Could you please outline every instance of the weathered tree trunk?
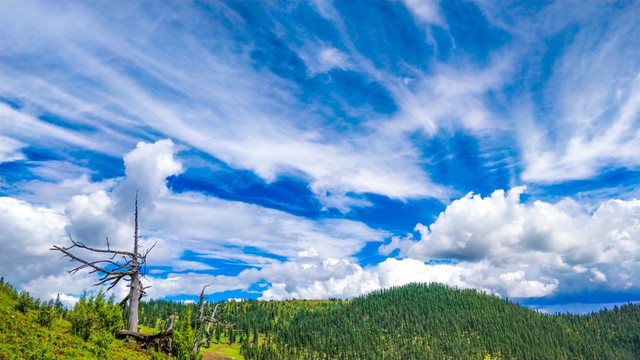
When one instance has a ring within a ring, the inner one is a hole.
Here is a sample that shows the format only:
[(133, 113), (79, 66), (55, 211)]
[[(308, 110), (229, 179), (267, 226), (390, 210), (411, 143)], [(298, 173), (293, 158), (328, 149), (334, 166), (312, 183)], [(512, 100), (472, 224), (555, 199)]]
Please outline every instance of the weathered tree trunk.
[[(193, 344), (192, 349), (191, 360), (196, 360), (199, 348), (206, 344), (209, 340), (211, 336), (211, 328), (214, 323), (220, 323), (220, 320), (216, 318), (217, 311), (220, 304), (218, 303), (211, 311), (211, 313), (208, 319), (206, 318), (204, 313), (205, 307), (204, 294), (205, 290), (208, 285), (205, 285), (202, 290), (200, 295), (200, 299), (198, 311), (198, 316), (196, 326), (196, 330)], [(206, 320), (207, 322), (206, 327), (204, 330), (204, 335), (201, 339), (202, 327), (202, 323)], [(231, 327), (232, 324), (223, 323), (222, 325), (226, 327)]]
[[(140, 270), (137, 256), (132, 259), (132, 268), (135, 270), (131, 276), (129, 296), (129, 307), (128, 330), (134, 331), (138, 332), (138, 311), (140, 298), (142, 297), (142, 285), (139, 276), (140, 276), (139, 271)], [(138, 228), (138, 209), (137, 192), (136, 194), (134, 221), (134, 254), (138, 254), (139, 243)]]
[(171, 353), (172, 342), (173, 338), (173, 328), (174, 316), (169, 316), (167, 328), (164, 332), (152, 335), (143, 334), (139, 332), (131, 330), (120, 330), (116, 336), (118, 338), (125, 338), (128, 336), (133, 337), (141, 348), (146, 349), (153, 348), (168, 354)]
[[(75, 273), (82, 269), (88, 268), (92, 269), (92, 273), (96, 272), (102, 274), (101, 280), (95, 285), (101, 285), (106, 283), (110, 284), (107, 291), (117, 285), (120, 280), (124, 279), (129, 282), (129, 293), (126, 298), (122, 300), (121, 304), (123, 305), (129, 302), (129, 308), (127, 324), (127, 329), (120, 331), (119, 335), (124, 336), (128, 335), (138, 339), (145, 339), (149, 336), (138, 333), (139, 309), (139, 303), (144, 293), (145, 288), (141, 282), (141, 278), (144, 274), (143, 270), (146, 263), (146, 258), (148, 254), (153, 248), (155, 244), (150, 247), (144, 254), (140, 254), (138, 230), (139, 229), (138, 216), (138, 194), (136, 191), (135, 204), (135, 226), (133, 251), (112, 250), (109, 245), (109, 241), (107, 237), (107, 249), (102, 249), (92, 248), (85, 245), (82, 242), (76, 241), (69, 235), (72, 245), (68, 247), (61, 247), (54, 244), (51, 250), (62, 252), (64, 257), (68, 257), (73, 261), (81, 262), (81, 265), (71, 270), (70, 273)], [(85, 260), (73, 254), (70, 250), (74, 248), (81, 249), (96, 253), (107, 254), (108, 258), (95, 261), (91, 261)], [(123, 257), (121, 262), (113, 261), (117, 257)], [(172, 328), (167, 334), (172, 336)], [(169, 349), (171, 342), (169, 341)]]
[(130, 286), (129, 299), (129, 307), (127, 329), (133, 331), (138, 331), (139, 312), (139, 301), (141, 297), (142, 290), (141, 287), (141, 283), (139, 279), (139, 275), (137, 272), (132, 275)]

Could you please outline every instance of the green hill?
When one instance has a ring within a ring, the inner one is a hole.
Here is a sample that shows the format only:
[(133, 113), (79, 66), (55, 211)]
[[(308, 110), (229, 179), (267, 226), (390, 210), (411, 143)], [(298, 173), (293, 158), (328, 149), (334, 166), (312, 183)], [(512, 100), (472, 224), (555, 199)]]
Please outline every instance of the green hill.
[(268, 359), (485, 359), (640, 359), (640, 307), (631, 305), (586, 316), (572, 315), (544, 315), (516, 304), (470, 290), (457, 290), (441, 285), (412, 284), (405, 286), (373, 293), (336, 306), (327, 306), (319, 311), (302, 310), (289, 319), (276, 324), (272, 333), (263, 344), (245, 345), (246, 358)]
[[(129, 344), (115, 339), (113, 335), (98, 326), (92, 326), (90, 321), (80, 322), (91, 318), (79, 319), (80, 314), (64, 310), (52, 303), (42, 303), (38, 300), (34, 300), (25, 291), (19, 294), (8, 284), (0, 282), (0, 360), (11, 360), (86, 359), (131, 359), (135, 360), (152, 359), (152, 354), (133, 350), (134, 344)], [(102, 305), (95, 302), (95, 298), (88, 298), (96, 308)], [(68, 318), (73, 318), (74, 324)], [(77, 324), (83, 324), (80, 329)], [(120, 316), (117, 320), (122, 321)]]
[[(206, 359), (244, 358), (249, 359), (640, 359), (640, 306), (629, 305), (588, 315), (545, 315), (507, 301), (470, 290), (460, 290), (437, 284), (411, 284), (377, 292), (348, 301), (333, 300), (325, 301), (247, 301), (222, 304), (218, 317), (234, 327), (215, 326), (210, 344), (203, 351)], [(121, 326), (121, 313), (115, 304), (100, 294), (82, 298), (74, 310), (64, 310), (52, 303), (41, 303), (24, 293), (19, 294), (7, 284), (0, 284), (0, 359), (142, 359), (163, 358), (160, 354), (143, 352), (134, 349), (134, 344), (116, 340), (111, 334)], [(195, 322), (196, 305), (154, 300), (141, 303), (140, 322), (150, 332), (154, 327), (163, 328), (167, 315), (178, 314), (174, 358), (187, 358)]]
[[(510, 302), (470, 290), (460, 290), (437, 284), (413, 284), (377, 292), (349, 301), (297, 301), (269, 302), (249, 301), (225, 304), (221, 315), (235, 325), (233, 331), (222, 328), (216, 330), (219, 339), (213, 342), (242, 344), (242, 353), (246, 359), (636, 359), (640, 358), (640, 306), (632, 305), (588, 315), (545, 315)], [(152, 302), (144, 304), (149, 314), (164, 306), (172, 307), (189, 306), (166, 302)]]

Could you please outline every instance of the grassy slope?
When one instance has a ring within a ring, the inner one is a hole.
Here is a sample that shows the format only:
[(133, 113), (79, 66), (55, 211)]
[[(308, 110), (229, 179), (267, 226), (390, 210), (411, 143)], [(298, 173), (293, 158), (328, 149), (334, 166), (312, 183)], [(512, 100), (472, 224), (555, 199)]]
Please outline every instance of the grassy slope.
[(24, 314), (16, 309), (16, 300), (3, 285), (0, 289), (0, 359), (6, 360), (21, 359), (36, 359), (40, 360), (55, 359), (126, 359), (138, 360), (151, 359), (150, 355), (134, 350), (132, 344), (127, 344), (123, 341), (117, 340), (102, 342), (100, 346), (92, 341), (84, 341), (70, 334), (71, 325), (68, 321), (58, 318), (54, 319), (50, 328), (43, 327), (36, 322), (37, 310), (29, 310)]
[[(202, 347), (200, 351), (204, 356), (204, 359), (227, 359), (244, 360), (244, 357), (240, 354), (241, 345), (236, 343), (229, 345), (228, 340), (223, 338), (219, 343), (211, 343), (209, 348)], [(159, 333), (159, 330), (154, 328), (142, 325), (139, 325), (141, 332), (146, 334), (153, 335)]]

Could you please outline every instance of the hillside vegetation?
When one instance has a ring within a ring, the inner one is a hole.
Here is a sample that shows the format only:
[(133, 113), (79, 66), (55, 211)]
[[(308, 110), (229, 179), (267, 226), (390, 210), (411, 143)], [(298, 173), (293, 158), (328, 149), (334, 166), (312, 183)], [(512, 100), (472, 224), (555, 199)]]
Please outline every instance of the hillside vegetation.
[(23, 359), (30, 360), (67, 359), (131, 359), (135, 360), (152, 359), (152, 354), (133, 350), (134, 345), (114, 338), (113, 333), (120, 329), (122, 320), (121, 312), (112, 300), (105, 299), (104, 294), (88, 297), (84, 296), (73, 311), (65, 311), (59, 302), (42, 302), (32, 299), (27, 292), (18, 293), (8, 284), (0, 282), (0, 359), (5, 360)]
[[(640, 306), (629, 305), (588, 315), (545, 315), (504, 300), (470, 290), (459, 290), (436, 284), (413, 284), (376, 292), (348, 301), (333, 300), (325, 301), (252, 301), (222, 303), (218, 318), (234, 327), (215, 325), (211, 342), (201, 350), (207, 359), (402, 359), (640, 359)], [(42, 303), (32, 299), (24, 292), (19, 294), (6, 283), (0, 286), (0, 359), (163, 359), (165, 355), (135, 349), (135, 344), (114, 339), (113, 333), (122, 326), (122, 310), (102, 294), (82, 298), (73, 310), (65, 310), (54, 302)], [(173, 314), (178, 314), (172, 355), (174, 359), (187, 359), (194, 332), (196, 305), (160, 300), (141, 302), (140, 321), (146, 331), (165, 328), (164, 319)]]
[[(380, 291), (348, 301), (249, 301), (225, 304), (222, 316), (235, 325), (233, 329), (217, 328), (215, 342), (240, 344), (242, 353), (246, 359), (640, 359), (640, 306), (629, 305), (588, 315), (557, 314), (545, 315), (510, 302), (470, 290), (460, 290), (437, 284), (411, 284), (404, 286)], [(171, 312), (179, 312), (194, 306), (161, 301), (152, 301), (144, 304), (141, 321), (147, 322)]]

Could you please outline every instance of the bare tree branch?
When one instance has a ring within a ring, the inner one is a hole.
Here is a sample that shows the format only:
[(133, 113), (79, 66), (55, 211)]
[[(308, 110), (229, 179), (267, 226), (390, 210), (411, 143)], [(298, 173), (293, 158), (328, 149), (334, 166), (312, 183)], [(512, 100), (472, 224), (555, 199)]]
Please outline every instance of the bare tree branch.
[[(144, 272), (146, 265), (146, 257), (155, 246), (155, 243), (142, 254), (140, 253), (139, 242), (138, 199), (138, 193), (136, 190), (134, 218), (135, 225), (133, 251), (127, 251), (111, 249), (108, 237), (106, 237), (106, 249), (90, 247), (81, 242), (76, 240), (69, 233), (70, 246), (66, 247), (54, 245), (50, 250), (57, 251), (63, 254), (62, 258), (67, 257), (71, 260), (81, 264), (68, 272), (74, 274), (83, 269), (91, 269), (90, 273), (100, 273), (101, 277), (95, 285), (108, 285), (107, 291), (113, 288), (123, 279), (129, 282), (130, 293), (120, 304), (129, 303), (129, 317), (127, 327), (130, 331), (137, 332), (138, 322), (138, 305), (141, 298), (145, 295), (145, 290), (149, 287), (143, 287), (140, 278), (144, 276)], [(73, 249), (103, 254), (108, 254), (108, 258), (92, 261), (86, 260), (74, 254)], [(113, 260), (121, 256), (121, 261)]]
[[(221, 303), (217, 303), (213, 308), (208, 318), (204, 315), (205, 307), (205, 289), (212, 284), (208, 284), (203, 287), (200, 295), (200, 299), (198, 309), (198, 316), (196, 326), (196, 331), (192, 348), (191, 360), (197, 359), (198, 349), (208, 342), (211, 337), (211, 326), (216, 323), (228, 328), (233, 327), (233, 325), (222, 321), (215, 316)], [(204, 336), (200, 339), (203, 328), (203, 323), (206, 319), (206, 327), (204, 330)]]

